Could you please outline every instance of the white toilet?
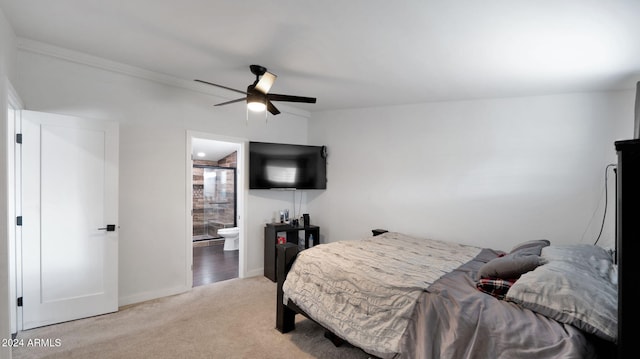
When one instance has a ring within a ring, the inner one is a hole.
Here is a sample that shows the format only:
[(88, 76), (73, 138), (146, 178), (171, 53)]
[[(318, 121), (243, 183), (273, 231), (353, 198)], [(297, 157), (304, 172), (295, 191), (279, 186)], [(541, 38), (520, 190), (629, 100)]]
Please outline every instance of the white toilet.
[(239, 250), (239, 227), (232, 227), (230, 228), (226, 228), (218, 229), (217, 232), (219, 235), (225, 238), (224, 246), (223, 250), (226, 251)]

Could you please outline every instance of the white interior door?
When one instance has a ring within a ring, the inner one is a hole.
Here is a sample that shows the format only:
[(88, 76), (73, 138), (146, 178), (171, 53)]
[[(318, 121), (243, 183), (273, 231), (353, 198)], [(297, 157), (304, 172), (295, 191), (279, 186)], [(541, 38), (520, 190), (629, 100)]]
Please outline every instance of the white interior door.
[[(118, 233), (117, 229), (118, 171), (118, 123), (101, 121), (29, 111), (22, 111), (22, 182), (23, 220), (22, 224), (23, 248), (23, 330), (50, 324), (117, 311), (117, 279)], [(107, 225), (116, 225), (107, 230)]]

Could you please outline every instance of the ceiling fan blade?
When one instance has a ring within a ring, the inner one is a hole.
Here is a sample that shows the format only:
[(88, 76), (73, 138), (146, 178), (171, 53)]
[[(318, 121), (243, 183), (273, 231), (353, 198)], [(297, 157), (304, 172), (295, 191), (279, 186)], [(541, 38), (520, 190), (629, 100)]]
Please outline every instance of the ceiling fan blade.
[(221, 85), (216, 84), (209, 82), (201, 80), (195, 79), (194, 81), (210, 85), (218, 87), (232, 91), (243, 94), (247, 94), (246, 92)]
[(277, 77), (277, 76), (269, 72), (265, 72), (255, 86), (255, 89), (259, 91), (264, 94), (267, 94), (270, 89), (274, 83)]
[(316, 103), (316, 98), (297, 96), (286, 95), (280, 94), (267, 94), (267, 98), (272, 101), (280, 101), (293, 102), (312, 103)]
[(267, 109), (272, 115), (276, 115), (280, 113), (280, 111), (273, 105), (271, 101), (267, 101)]
[(229, 104), (244, 101), (246, 101), (246, 97), (242, 98), (241, 98), (225, 102), (213, 105), (216, 106), (220, 106)]

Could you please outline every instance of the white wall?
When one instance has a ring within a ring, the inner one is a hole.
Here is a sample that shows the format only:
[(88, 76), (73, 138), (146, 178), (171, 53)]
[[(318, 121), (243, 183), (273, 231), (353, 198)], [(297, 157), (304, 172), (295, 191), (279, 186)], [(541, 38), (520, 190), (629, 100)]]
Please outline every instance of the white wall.
[[(602, 221), (605, 165), (616, 162), (614, 140), (631, 138), (633, 123), (633, 91), (554, 95), (549, 96), (435, 103), (314, 113), (310, 122), (310, 142), (328, 145), (328, 190), (309, 199), (308, 207), (313, 221), (321, 226), (323, 241), (359, 238), (370, 234), (371, 228), (384, 228), (416, 235), (502, 249), (510, 249), (512, 245), (524, 240), (546, 238), (555, 243), (594, 242)], [(614, 177), (610, 176), (609, 214), (600, 245), (614, 247)]]
[[(0, 10), (0, 146), (3, 154), (0, 158), (0, 226), (1, 230), (0, 235), (0, 319), (0, 339), (11, 338), (10, 319), (13, 308), (12, 304), (15, 298), (10, 298), (10, 290), (9, 269), (8, 230), (12, 230), (7, 217), (7, 180), (8, 172), (6, 153), (7, 146), (10, 145), (7, 141), (8, 136), (7, 132), (8, 124), (7, 120), (8, 106), (7, 98), (8, 94), (8, 82), (14, 80), (15, 44), (15, 36), (1, 9)], [(5, 347), (0, 347), (0, 358), (11, 358), (11, 350)]]
[[(186, 130), (208, 133), (242, 139), (275, 142), (306, 143), (308, 114), (296, 115), (285, 113), (271, 117), (266, 125), (263, 117), (252, 118), (248, 126), (245, 121), (246, 111), (242, 105), (218, 107), (211, 106), (223, 100), (207, 94), (103, 69), (111, 66), (135, 73), (135, 69), (111, 65), (103, 66), (104, 62), (60, 49), (35, 46), (47, 54), (22, 49), (18, 51), (19, 82), (15, 85), (27, 109), (31, 110), (120, 121), (120, 203), (119, 296), (121, 305), (145, 300), (186, 290), (186, 269), (190, 253), (185, 253), (188, 229), (184, 220), (191, 208), (186, 208), (187, 185)], [(247, 191), (246, 227), (246, 274), (251, 275), (263, 275), (263, 229), (265, 220), (271, 220), (273, 210), (280, 208), (291, 196), (286, 193), (255, 194)], [(87, 59), (93, 66), (59, 58)]]

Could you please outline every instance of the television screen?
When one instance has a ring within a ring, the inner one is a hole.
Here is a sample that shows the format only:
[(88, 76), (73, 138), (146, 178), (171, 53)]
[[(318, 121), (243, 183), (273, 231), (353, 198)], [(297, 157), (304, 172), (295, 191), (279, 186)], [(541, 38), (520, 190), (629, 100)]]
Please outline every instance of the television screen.
[(297, 145), (261, 142), (249, 142), (249, 189), (326, 189), (326, 154), (324, 146)]

